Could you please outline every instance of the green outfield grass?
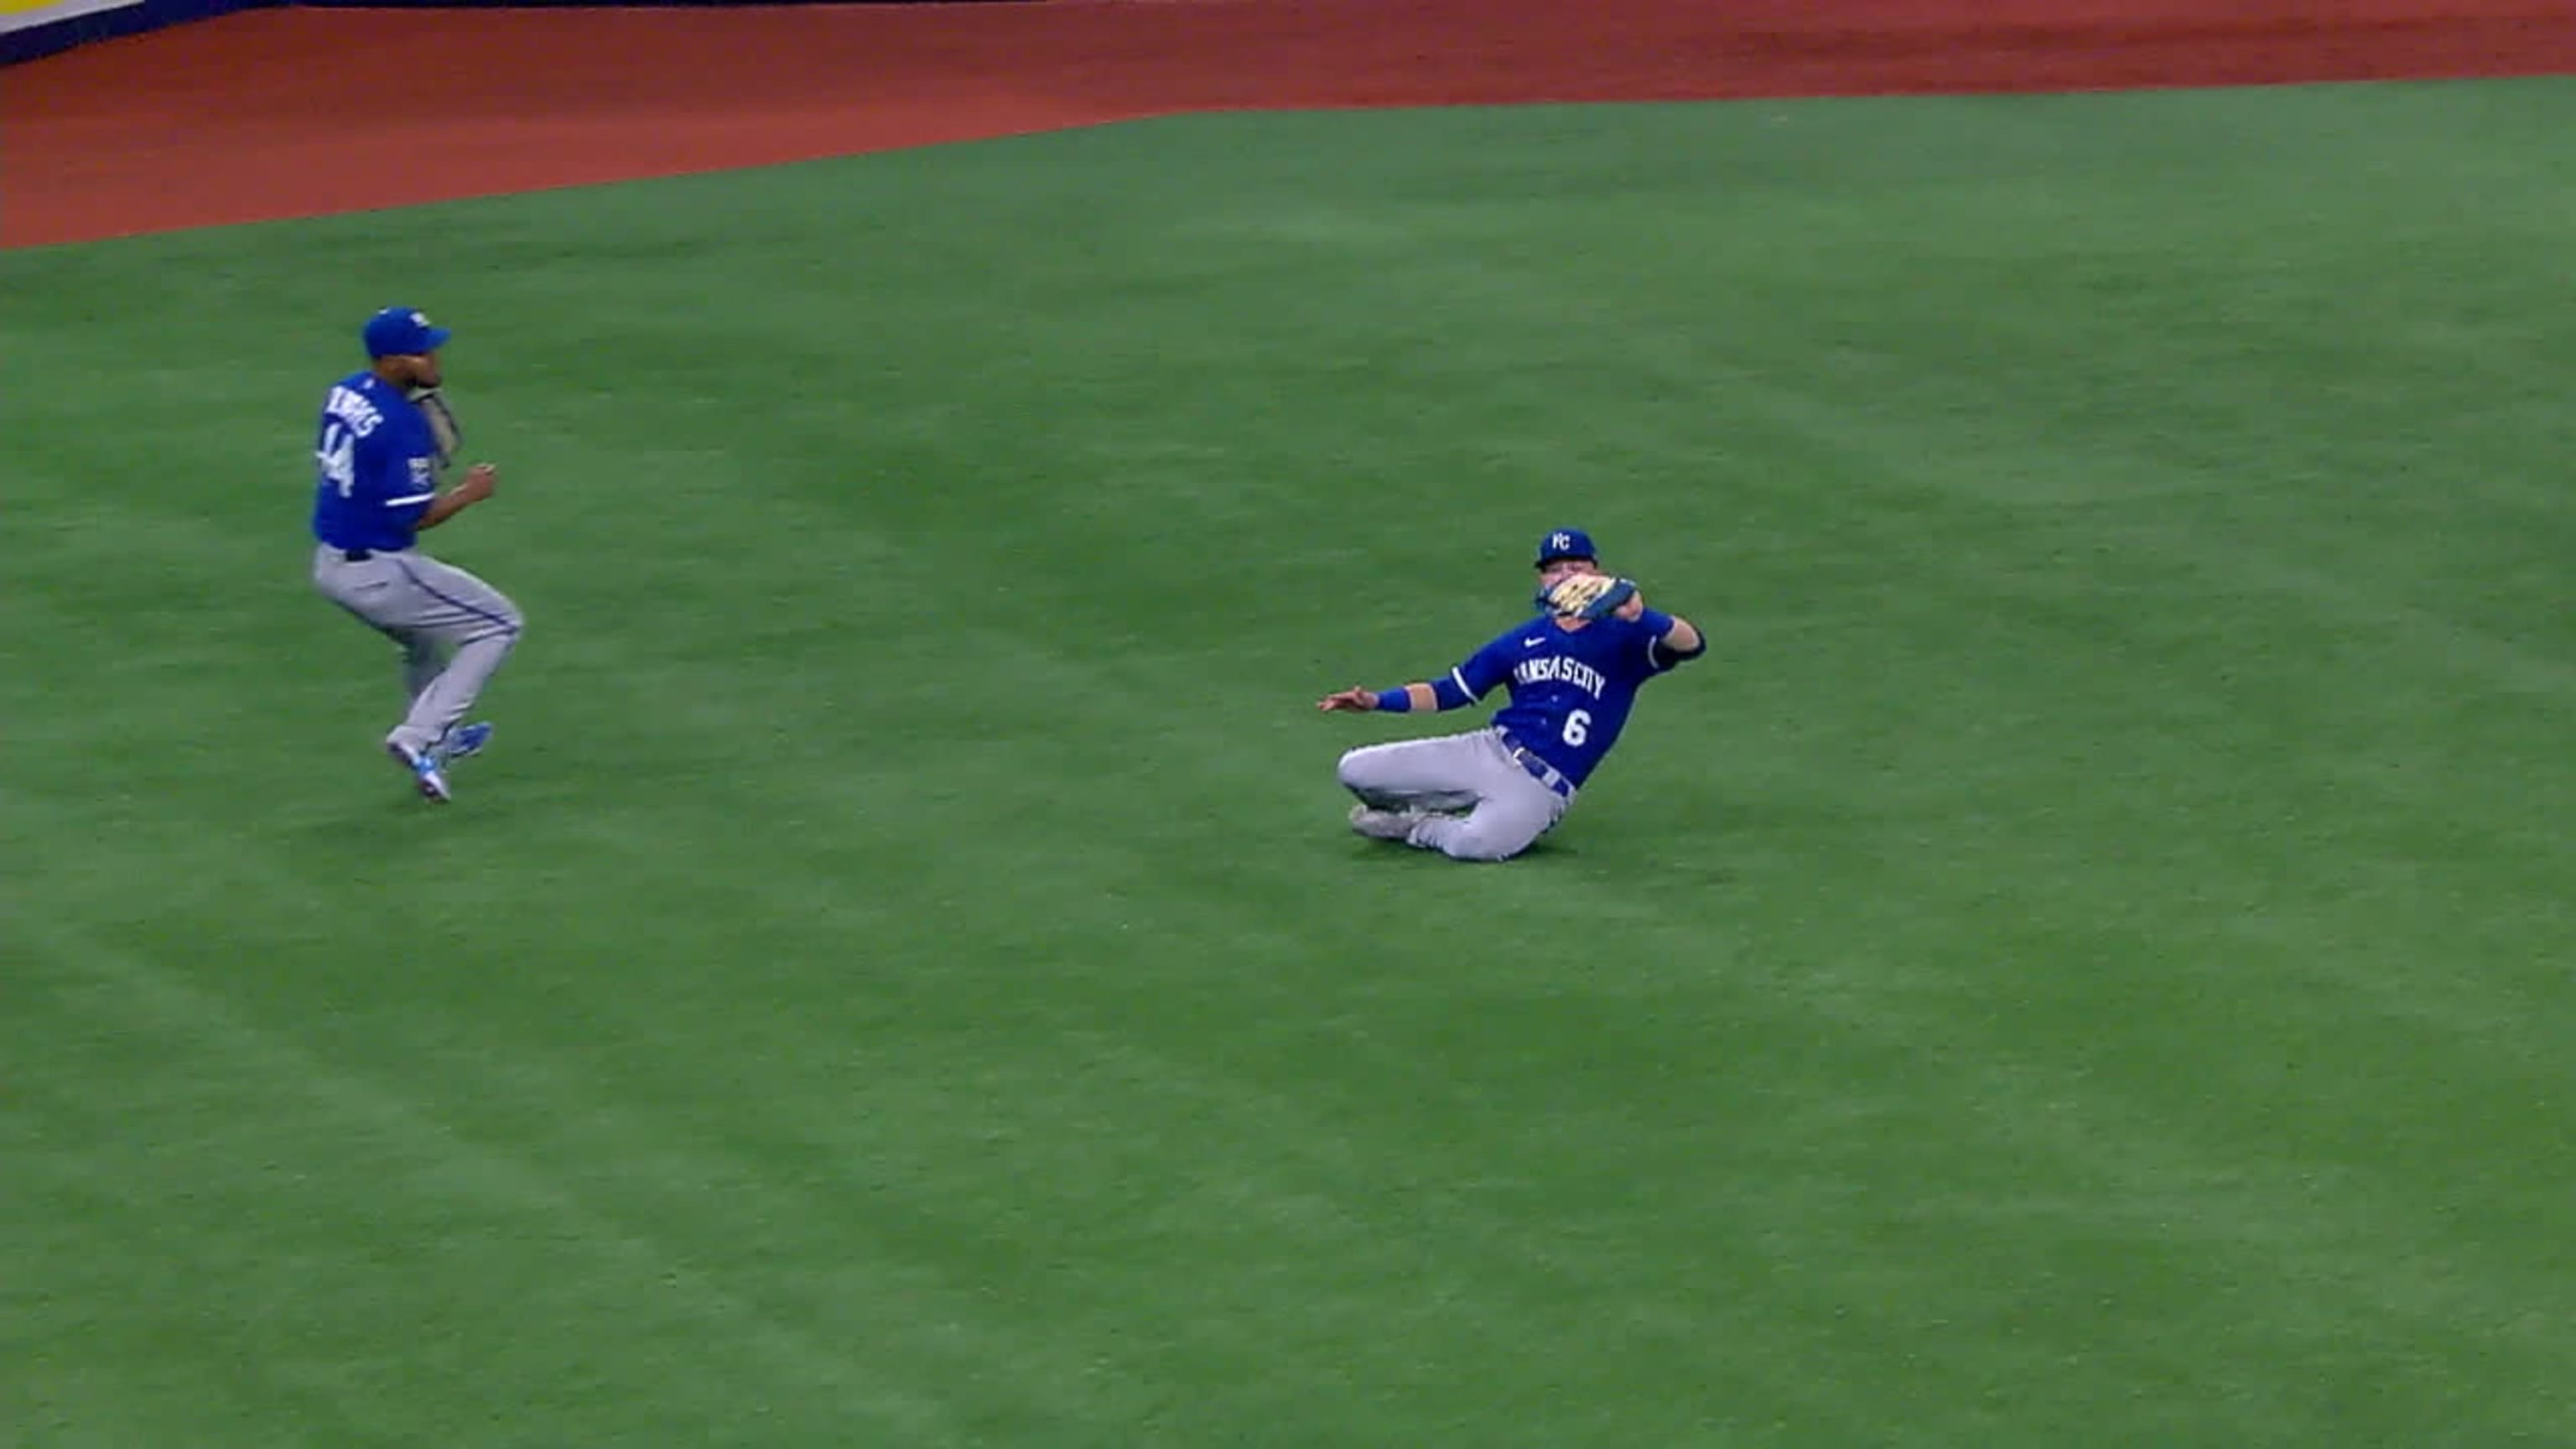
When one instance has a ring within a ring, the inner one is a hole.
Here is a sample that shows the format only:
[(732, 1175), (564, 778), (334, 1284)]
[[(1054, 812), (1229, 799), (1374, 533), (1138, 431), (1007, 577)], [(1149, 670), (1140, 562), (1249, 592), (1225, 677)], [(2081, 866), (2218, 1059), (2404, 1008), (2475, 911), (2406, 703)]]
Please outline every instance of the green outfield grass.
[[(1, 641), (0, 1440), (14, 1449), (703, 1446), (2477, 1446), (2576, 1443), (2575, 618), (2574, 83), (2183, 94), (1197, 118), (640, 185), (1, 255), (9, 570)], [(1508, 866), (1460, 866), (1350, 836), (1332, 766), (1342, 747), (1474, 722), (1318, 716), (1318, 694), (1436, 674), (1519, 615), (1537, 535), (1571, 523), (1712, 637), (1709, 659), (1648, 689), (1625, 742), (1557, 833)], [(368, 310), (400, 299), (455, 327), (450, 389), (503, 494), (430, 540), (519, 600), (532, 628), (485, 702), (501, 733), (433, 812), (376, 750), (397, 698), (390, 653), (306, 584), (310, 419)]]

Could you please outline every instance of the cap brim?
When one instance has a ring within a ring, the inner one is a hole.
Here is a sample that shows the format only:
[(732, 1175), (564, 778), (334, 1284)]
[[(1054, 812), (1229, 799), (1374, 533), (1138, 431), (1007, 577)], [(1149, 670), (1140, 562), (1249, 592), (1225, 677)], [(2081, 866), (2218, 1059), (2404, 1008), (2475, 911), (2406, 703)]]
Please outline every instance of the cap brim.
[(419, 350), (423, 353), (433, 352), (441, 348), (451, 339), (452, 331), (442, 327), (432, 327), (424, 340), (425, 345)]

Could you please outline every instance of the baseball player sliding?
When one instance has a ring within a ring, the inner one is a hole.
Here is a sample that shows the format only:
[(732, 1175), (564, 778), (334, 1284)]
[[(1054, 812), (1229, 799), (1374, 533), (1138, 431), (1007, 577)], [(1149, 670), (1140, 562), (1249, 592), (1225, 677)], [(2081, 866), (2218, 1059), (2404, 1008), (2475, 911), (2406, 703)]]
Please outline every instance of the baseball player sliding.
[(1485, 644), (1441, 679), (1377, 692), (1353, 686), (1319, 700), (1321, 711), (1431, 712), (1463, 708), (1506, 685), (1510, 701), (1485, 728), (1459, 734), (1355, 748), (1340, 757), (1339, 781), (1360, 800), (1349, 817), (1356, 832), (1465, 860), (1500, 861), (1519, 855), (1556, 824), (1621, 734), (1637, 692), (1646, 682), (1705, 652), (1705, 640), (1688, 620), (1647, 608), (1633, 582), (1601, 572), (1588, 534), (1565, 528), (1542, 538), (1537, 555), (1539, 615)]
[(317, 480), (311, 527), (317, 541), (311, 576), (319, 592), (397, 643), (410, 705), (405, 718), (385, 737), (384, 748), (412, 777), (421, 796), (436, 804), (450, 799), (447, 765), (482, 749), (493, 730), (489, 723), (458, 724), (513, 648), (524, 626), (516, 604), (476, 576), (417, 551), (416, 535), (493, 496), (498, 476), (490, 463), (472, 465), (456, 488), (440, 493), (437, 479), (453, 458), (458, 439), (455, 421), (440, 392), (444, 379), (438, 352), (452, 334), (409, 307), (389, 307), (369, 319), (361, 330), (370, 366), (335, 383), (325, 398), (316, 447)]

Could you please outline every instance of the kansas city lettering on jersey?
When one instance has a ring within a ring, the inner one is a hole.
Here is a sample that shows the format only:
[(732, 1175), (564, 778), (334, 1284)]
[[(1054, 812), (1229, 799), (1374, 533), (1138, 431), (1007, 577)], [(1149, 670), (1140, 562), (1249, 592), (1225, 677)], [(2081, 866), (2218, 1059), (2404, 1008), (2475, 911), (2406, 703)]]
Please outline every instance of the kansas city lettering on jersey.
[(383, 422), (383, 416), (365, 396), (348, 387), (335, 385), (329, 394), (324, 411), (327, 417), (344, 422), (357, 437), (368, 437)]
[(1563, 682), (1579, 687), (1597, 699), (1601, 697), (1607, 682), (1602, 673), (1574, 658), (1558, 655), (1526, 659), (1513, 670), (1513, 679), (1523, 685), (1551, 682)]

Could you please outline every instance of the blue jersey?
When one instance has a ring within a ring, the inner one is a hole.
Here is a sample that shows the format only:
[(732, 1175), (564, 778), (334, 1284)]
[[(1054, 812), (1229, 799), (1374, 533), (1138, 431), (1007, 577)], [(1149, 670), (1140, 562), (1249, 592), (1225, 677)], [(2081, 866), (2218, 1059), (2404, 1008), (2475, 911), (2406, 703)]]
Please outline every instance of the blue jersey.
[(1509, 703), (1495, 714), (1493, 722), (1579, 787), (1598, 766), (1623, 730), (1641, 685), (1684, 662), (1660, 642), (1675, 623), (1670, 616), (1648, 608), (1635, 620), (1607, 617), (1570, 630), (1545, 613), (1485, 644), (1452, 672), (1452, 680), (1476, 701), (1499, 685), (1509, 687)]
[(435, 499), (439, 450), (428, 420), (403, 392), (369, 372), (359, 372), (334, 385), (324, 401), (315, 450), (317, 478), (311, 529), (320, 543), (343, 549), (400, 550), (413, 546), (419, 519)]

